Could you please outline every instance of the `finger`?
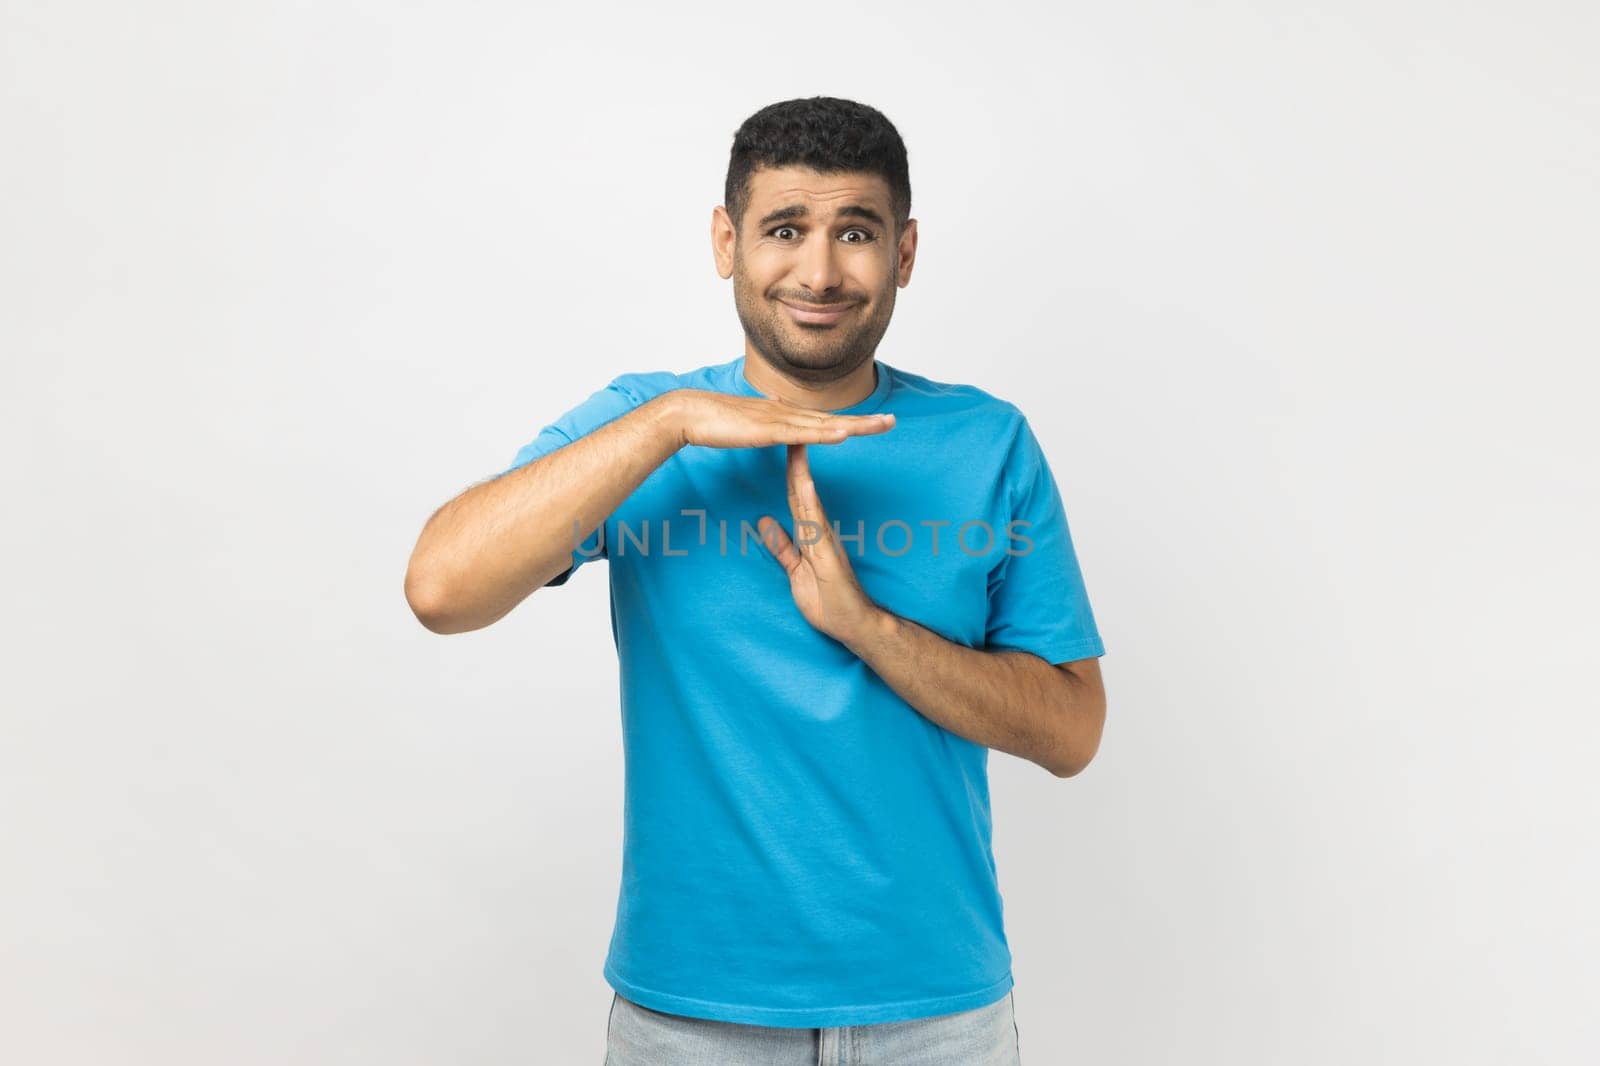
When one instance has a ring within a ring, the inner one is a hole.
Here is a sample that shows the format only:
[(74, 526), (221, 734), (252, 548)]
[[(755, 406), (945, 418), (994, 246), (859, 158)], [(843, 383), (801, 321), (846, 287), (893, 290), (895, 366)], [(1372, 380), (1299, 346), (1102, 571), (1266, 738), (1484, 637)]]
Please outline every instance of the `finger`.
[(841, 442), (849, 437), (849, 431), (840, 427), (833, 427), (817, 424), (780, 423), (775, 428), (775, 437), (773, 443), (796, 444), (824, 444)]
[(895, 415), (885, 412), (862, 415), (840, 415), (790, 406), (780, 414), (779, 420), (785, 423), (800, 426), (819, 426), (829, 430), (842, 428), (848, 435), (864, 435), (886, 432), (895, 426)]
[(878, 413), (869, 415), (853, 416), (838, 416), (850, 419), (849, 430), (854, 435), (866, 435), (886, 432), (894, 427), (896, 422), (894, 413)]
[(894, 425), (894, 415), (890, 413), (878, 413), (862, 415), (837, 415), (818, 411), (819, 424), (831, 427), (842, 427), (853, 433), (876, 433), (885, 431)]
[(787, 458), (788, 492), (791, 510), (796, 522), (796, 534), (800, 539), (801, 550), (807, 555), (813, 557), (831, 545), (832, 532), (811, 475), (805, 445), (789, 445)]
[(758, 528), (769, 551), (788, 574), (792, 574), (801, 563), (801, 555), (780, 523), (769, 515), (764, 515), (758, 521)]

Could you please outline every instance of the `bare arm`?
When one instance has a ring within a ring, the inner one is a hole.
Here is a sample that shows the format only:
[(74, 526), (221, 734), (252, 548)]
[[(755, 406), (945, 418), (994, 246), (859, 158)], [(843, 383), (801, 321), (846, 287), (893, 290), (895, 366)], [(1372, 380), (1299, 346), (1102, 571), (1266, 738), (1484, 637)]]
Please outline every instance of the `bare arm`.
[(851, 649), (914, 708), (944, 728), (971, 741), (1027, 759), (1063, 778), (1078, 774), (1091, 762), (1099, 747), (1106, 714), (1106, 699), (1098, 658), (1053, 664), (1029, 652), (1009, 649), (973, 648), (952, 642), (917, 623), (882, 610), (877, 625), (854, 640)]
[(745, 447), (786, 443), (834, 444), (849, 436), (885, 432), (893, 426), (893, 415), (844, 416), (809, 410), (766, 398), (733, 396), (702, 390), (676, 389), (652, 399), (574, 441), (515, 470), (468, 489), (436, 511), (424, 526), (407, 567), (405, 598), (422, 625), (436, 633), (460, 633), (489, 626), (572, 564), (572, 552), (657, 468), (685, 445)]
[(577, 440), (495, 479), (473, 486), (445, 504), (427, 521), (411, 556), (405, 583), (407, 601), (423, 626), (436, 633), (457, 633), (483, 628), (501, 618), (534, 591), (569, 568), (575, 543), (581, 543), (662, 463), (683, 446), (668, 392), (643, 404)]

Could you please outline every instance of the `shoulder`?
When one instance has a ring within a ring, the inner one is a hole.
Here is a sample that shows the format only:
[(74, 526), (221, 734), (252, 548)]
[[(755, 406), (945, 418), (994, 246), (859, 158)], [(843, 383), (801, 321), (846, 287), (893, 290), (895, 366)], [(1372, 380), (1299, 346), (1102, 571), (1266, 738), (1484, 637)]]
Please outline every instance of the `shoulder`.
[(1028, 493), (1037, 493), (1041, 483), (1054, 478), (1041, 441), (1020, 403), (973, 384), (940, 381), (918, 374), (896, 370), (896, 392), (888, 405), (898, 413), (910, 407), (912, 412), (956, 416), (940, 426), (940, 441), (961, 455), (985, 457), (978, 463), (999, 492), (1016, 507)]
[(636, 371), (622, 373), (613, 378), (606, 387), (624, 394), (635, 403), (643, 403), (675, 388), (688, 387), (684, 382), (686, 375), (670, 371)]
[(618, 374), (605, 388), (624, 394), (637, 405), (676, 389), (715, 389), (715, 383), (726, 373), (729, 363), (707, 365), (684, 371), (662, 370), (632, 371)]
[(888, 406), (898, 414), (950, 416), (960, 421), (951, 424), (960, 426), (960, 435), (1004, 455), (1012, 449), (1027, 429), (1027, 419), (1016, 403), (974, 384), (943, 381), (897, 368), (889, 368), (894, 377), (894, 387)]

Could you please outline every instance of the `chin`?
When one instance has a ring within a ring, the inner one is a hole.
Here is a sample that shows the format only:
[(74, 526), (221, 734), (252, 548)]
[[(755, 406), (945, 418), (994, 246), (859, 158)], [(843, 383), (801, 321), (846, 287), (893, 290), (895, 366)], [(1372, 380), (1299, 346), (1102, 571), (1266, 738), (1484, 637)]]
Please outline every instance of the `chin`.
[(841, 350), (835, 347), (809, 349), (803, 345), (798, 346), (786, 346), (780, 349), (780, 353), (786, 361), (796, 365), (821, 367), (837, 365), (848, 360), (850, 353), (849, 349)]

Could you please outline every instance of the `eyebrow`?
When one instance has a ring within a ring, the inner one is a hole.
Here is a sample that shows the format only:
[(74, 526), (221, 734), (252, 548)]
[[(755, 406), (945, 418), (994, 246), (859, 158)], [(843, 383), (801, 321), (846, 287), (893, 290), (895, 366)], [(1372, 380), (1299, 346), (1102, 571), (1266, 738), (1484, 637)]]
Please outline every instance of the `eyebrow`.
[[(777, 222), (783, 222), (810, 217), (807, 207), (801, 204), (794, 204), (774, 210), (763, 217), (758, 223), (758, 227), (763, 229)], [(857, 204), (848, 204), (837, 211), (837, 218), (857, 218), (869, 221), (886, 230), (888, 225), (882, 216), (873, 209)]]

